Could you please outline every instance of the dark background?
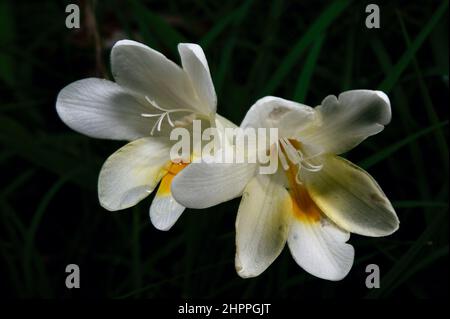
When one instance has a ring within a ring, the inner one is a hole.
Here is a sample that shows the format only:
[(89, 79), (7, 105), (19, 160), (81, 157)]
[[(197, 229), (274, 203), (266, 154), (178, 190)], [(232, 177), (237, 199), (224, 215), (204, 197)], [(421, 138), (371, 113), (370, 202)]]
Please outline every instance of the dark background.
[[(328, 298), (448, 298), (448, 56), (448, 1), (402, 1), (376, 2), (381, 8), (381, 29), (366, 29), (365, 1), (174, 1), (80, 1), (81, 28), (70, 30), (65, 27), (67, 1), (0, 1), (0, 157), (1, 173), (0, 196), (0, 294), (7, 298), (26, 297), (53, 298), (124, 298)], [(100, 208), (97, 200), (96, 181), (102, 162), (123, 143), (90, 139), (72, 131), (61, 122), (55, 111), (55, 101), (59, 90), (72, 81), (92, 76), (109, 77), (109, 54), (112, 44), (120, 38), (131, 38), (147, 44), (179, 63), (176, 45), (180, 42), (198, 42), (205, 50), (218, 96), (220, 113), (238, 124), (256, 98), (271, 94), (315, 106), (327, 95), (358, 88), (381, 89), (391, 97), (393, 120), (382, 133), (369, 139), (345, 156), (366, 169), (375, 177), (393, 203), (401, 221), (400, 230), (387, 238), (370, 238), (352, 235), (350, 242), (356, 248), (356, 259), (352, 271), (342, 282), (330, 282), (313, 277), (297, 266), (287, 249), (262, 275), (253, 279), (241, 279), (234, 271), (234, 225), (239, 199), (203, 211), (187, 210), (170, 232), (157, 231), (150, 223), (148, 212), (152, 196), (133, 208), (113, 213)], [(68, 290), (65, 286), (65, 266), (72, 262), (81, 267), (81, 289)], [(365, 266), (371, 262), (381, 267), (381, 288), (370, 290), (365, 287)]]

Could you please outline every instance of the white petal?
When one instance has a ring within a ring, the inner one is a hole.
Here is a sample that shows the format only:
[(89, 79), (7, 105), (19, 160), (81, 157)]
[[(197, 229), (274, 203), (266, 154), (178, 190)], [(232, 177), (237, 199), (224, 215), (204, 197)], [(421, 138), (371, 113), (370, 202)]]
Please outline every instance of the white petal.
[(234, 149), (233, 145), (234, 141), (233, 136), (229, 136), (226, 129), (235, 129), (238, 127), (234, 123), (216, 113), (215, 116), (215, 127), (217, 130), (220, 141), (225, 143), (220, 147), (223, 148)]
[(183, 68), (186, 72), (192, 83), (194, 89), (201, 103), (201, 109), (205, 115), (210, 115), (216, 112), (217, 99), (213, 83), (211, 77), (208, 64), (204, 53), (202, 49), (199, 45), (187, 43), (180, 43), (178, 46), (179, 53), (181, 58)]
[(300, 135), (302, 131), (310, 126), (314, 123), (316, 117), (315, 110), (308, 106), (302, 104), (276, 97), (268, 96), (258, 100), (249, 110), (241, 124), (241, 128), (245, 129), (249, 127), (256, 128), (278, 128), (278, 135), (281, 137), (296, 137)]
[(237, 128), (237, 125), (232, 122), (224, 117), (218, 114), (215, 114), (215, 121), (217, 129), (232, 128)]
[(346, 152), (360, 143), (368, 137), (376, 134), (383, 130), (385, 125), (389, 124), (391, 117), (391, 109), (388, 97), (382, 91), (358, 90), (342, 92), (337, 99), (334, 95), (327, 96), (316, 109), (320, 116), (321, 122), (319, 126), (313, 130), (304, 134), (304, 139), (307, 144), (320, 145), (323, 150), (328, 153), (339, 154)]
[(170, 144), (164, 138), (149, 137), (139, 139), (126, 145), (117, 151), (107, 159), (102, 168), (99, 176), (98, 185), (98, 192), (100, 203), (103, 207), (111, 211), (123, 209), (133, 206), (152, 192), (162, 177), (167, 172), (164, 168), (170, 159), (169, 156)]
[(348, 161), (340, 157), (331, 155), (324, 158), (322, 171), (314, 173), (308, 174), (306, 180), (306, 186), (311, 197), (324, 214), (342, 228), (351, 232), (367, 236), (372, 236), (376, 237), (390, 235), (398, 229), (399, 225), (399, 221), (393, 207), (388, 199), (374, 179), (366, 172), (362, 169)]
[(290, 230), (288, 240), (288, 245), (292, 255), (296, 261), (304, 270), (317, 277), (324, 279), (337, 281), (343, 279), (348, 273), (352, 266), (354, 258), (354, 248), (345, 242), (349, 239), (349, 233), (342, 230), (323, 217), (319, 220), (310, 220), (294, 218)]
[(162, 54), (138, 42), (127, 40), (121, 40), (116, 43), (113, 48), (111, 54), (111, 66), (113, 75), (117, 83), (131, 90), (135, 91), (157, 103), (159, 107), (167, 109), (182, 108), (194, 108), (192, 104), (195, 100), (194, 94), (188, 77), (184, 71), (176, 64), (168, 59)]
[(56, 107), (59, 116), (69, 127), (79, 132), (92, 137), (97, 138), (124, 140), (133, 140), (148, 135), (151, 129), (151, 121), (141, 116), (141, 113), (146, 113), (148, 110), (143, 100), (132, 94), (113, 82), (101, 79), (93, 78), (88, 78), (71, 83), (60, 91), (57, 98)]
[(170, 193), (169, 194), (163, 193), (158, 190), (158, 191), (153, 200), (149, 211), (151, 221), (155, 228), (160, 230), (165, 231), (169, 230), (175, 223), (181, 215), (186, 208), (178, 203), (177, 203)]
[(245, 189), (239, 209), (236, 221), (236, 256), (235, 261), (236, 269), (239, 275), (244, 278), (253, 277), (257, 276), (267, 269), (281, 252), (286, 242), (292, 217), (292, 202), (289, 194), (283, 186), (276, 180), (275, 176), (258, 175), (252, 179)]
[(256, 169), (256, 164), (245, 164), (205, 163), (192, 163), (176, 176), (172, 184), (172, 193), (175, 199), (181, 204), (190, 208), (207, 208), (240, 196), (250, 179), (254, 176)]

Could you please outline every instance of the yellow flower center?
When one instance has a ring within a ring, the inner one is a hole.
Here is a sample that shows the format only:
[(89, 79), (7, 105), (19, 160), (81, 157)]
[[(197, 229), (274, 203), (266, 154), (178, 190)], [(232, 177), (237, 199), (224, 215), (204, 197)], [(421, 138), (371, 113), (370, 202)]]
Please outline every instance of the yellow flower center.
[[(292, 154), (286, 154), (286, 147), (282, 144), (283, 148), (282, 152), (284, 152), (287, 159), (286, 160), (288, 168), (284, 170), (288, 180), (289, 186), (288, 190), (291, 196), (293, 208), (294, 216), (304, 222), (311, 222), (311, 223), (320, 221), (321, 215), (321, 211), (310, 196), (305, 186), (299, 180), (299, 170), (303, 167), (301, 163), (292, 161), (291, 162)], [(288, 140), (290, 146), (301, 153), (301, 143), (296, 140)]]
[(190, 163), (185, 163), (179, 162), (181, 163), (170, 162), (166, 167), (167, 172), (161, 180), (158, 192), (161, 195), (169, 195), (171, 192), (171, 183), (174, 177)]

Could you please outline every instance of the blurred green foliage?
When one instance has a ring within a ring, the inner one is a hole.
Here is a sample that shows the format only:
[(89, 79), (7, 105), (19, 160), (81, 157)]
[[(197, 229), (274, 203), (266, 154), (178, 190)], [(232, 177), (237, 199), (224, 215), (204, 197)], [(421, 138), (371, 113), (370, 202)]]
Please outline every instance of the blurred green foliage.
[[(0, 0), (0, 161), (2, 166), (0, 194), (0, 291), (4, 297), (102, 297), (121, 298), (125, 297), (272, 298), (439, 298), (448, 296), (448, 1), (379, 1), (381, 12), (381, 29), (365, 28), (365, 3), (357, 1), (289, 1), (285, 0), (175, 1), (80, 1), (82, 22), (80, 30), (69, 30), (64, 26), (66, 1), (10, 1)], [(394, 118), (382, 133), (368, 140), (345, 156), (369, 170), (393, 202), (401, 221), (400, 231), (386, 238), (369, 238), (353, 235), (349, 241), (357, 248), (355, 265), (346, 279), (339, 282), (323, 281), (308, 274), (298, 267), (286, 249), (270, 268), (259, 277), (243, 280), (234, 272), (234, 221), (240, 199), (201, 211), (188, 210), (168, 233), (155, 230), (150, 224), (148, 213), (151, 197), (124, 212), (110, 213), (99, 207), (95, 183), (103, 160), (123, 143), (94, 140), (74, 132), (62, 124), (55, 111), (55, 99), (60, 89), (71, 81), (92, 76), (109, 77), (109, 51), (115, 40), (128, 37), (145, 43), (178, 62), (177, 42), (187, 41), (201, 44), (208, 59), (219, 100), (219, 112), (236, 123), (240, 122), (248, 109), (257, 98), (271, 94), (317, 106), (326, 95), (357, 88), (386, 90), (391, 99)], [(81, 290), (70, 291), (65, 288), (65, 265), (76, 262), (81, 268)], [(379, 264), (382, 276), (381, 289), (365, 289), (365, 266), (371, 263)]]

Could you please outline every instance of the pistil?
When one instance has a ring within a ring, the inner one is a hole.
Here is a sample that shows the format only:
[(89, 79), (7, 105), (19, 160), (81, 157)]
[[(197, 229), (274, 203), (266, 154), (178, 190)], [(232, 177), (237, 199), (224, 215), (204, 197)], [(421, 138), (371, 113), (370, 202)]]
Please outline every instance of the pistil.
[(153, 126), (150, 134), (153, 135), (156, 128), (159, 133), (161, 130), (161, 126), (164, 119), (165, 118), (167, 118), (167, 120), (170, 126), (173, 127), (175, 126), (170, 116), (171, 113), (182, 112), (193, 113), (192, 110), (184, 108), (172, 109), (168, 110), (163, 108), (157, 104), (154, 100), (152, 100), (147, 96), (145, 96), (145, 98), (149, 104), (153, 107), (162, 112), (160, 113), (142, 113), (141, 116), (146, 117), (159, 117), (158, 119)]

